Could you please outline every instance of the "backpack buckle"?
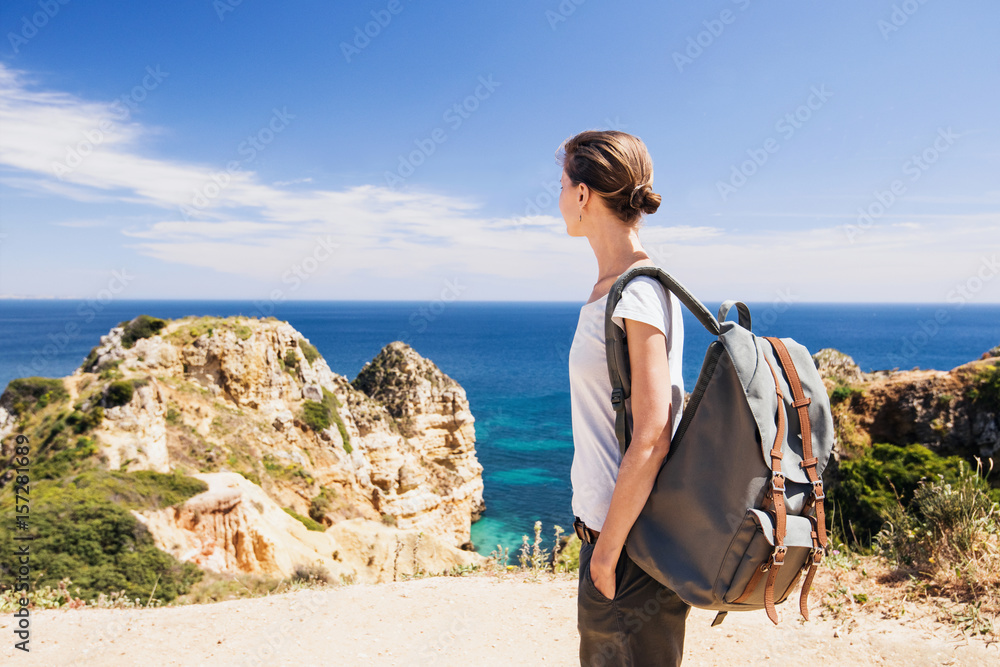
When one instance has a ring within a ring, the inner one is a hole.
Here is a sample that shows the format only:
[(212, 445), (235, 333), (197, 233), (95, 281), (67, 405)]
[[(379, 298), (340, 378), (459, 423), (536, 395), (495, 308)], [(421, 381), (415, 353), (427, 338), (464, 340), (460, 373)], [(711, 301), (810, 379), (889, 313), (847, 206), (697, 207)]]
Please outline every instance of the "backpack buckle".
[(821, 500), (825, 498), (822, 479), (812, 482), (813, 488), (813, 495), (816, 500)]
[(771, 483), (771, 487), (772, 493), (784, 493), (785, 489), (784, 482), (784, 477), (783, 473), (776, 472), (772, 474)]
[(784, 546), (776, 546), (772, 554), (771, 559), (774, 567), (780, 567), (783, 563), (784, 557), (788, 548)]
[(613, 408), (616, 412), (624, 409), (624, 390), (621, 388), (617, 388), (612, 391), (611, 397), (611, 401)]

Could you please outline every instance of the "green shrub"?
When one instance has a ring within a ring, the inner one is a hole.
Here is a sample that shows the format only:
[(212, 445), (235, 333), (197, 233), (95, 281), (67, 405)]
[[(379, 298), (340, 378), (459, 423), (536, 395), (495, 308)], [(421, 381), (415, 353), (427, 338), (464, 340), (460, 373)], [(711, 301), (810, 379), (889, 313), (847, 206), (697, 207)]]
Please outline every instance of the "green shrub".
[(979, 372), (975, 378), (975, 386), (969, 393), (970, 397), (976, 402), (985, 407), (993, 410), (1000, 409), (1000, 362), (995, 362), (993, 365)]
[(333, 421), (337, 426), (343, 441), (343, 447), (348, 454), (352, 453), (353, 449), (350, 443), (350, 436), (340, 415), (338, 408), (342, 407), (336, 396), (331, 392), (325, 388), (323, 388), (324, 403), (328, 406)]
[(165, 416), (165, 420), (168, 424), (175, 425), (181, 425), (183, 422), (182, 416), (180, 412), (172, 406), (169, 406)]
[(311, 366), (312, 364), (321, 356), (317, 348), (304, 339), (299, 339), (298, 344), (302, 352), (304, 357)]
[(294, 375), (294, 371), (298, 369), (299, 358), (295, 348), (287, 348), (283, 361), (284, 367), (287, 372)]
[(114, 380), (122, 378), (123, 374), (119, 368), (122, 361), (123, 360), (119, 359), (101, 367), (98, 377), (102, 380)]
[(79, 410), (74, 410), (66, 419), (66, 423), (73, 427), (74, 431), (79, 434), (85, 433), (99, 426), (103, 420), (104, 416), (104, 409), (99, 405), (94, 405), (89, 411), (85, 413)]
[(942, 474), (933, 479), (921, 481), (914, 493), (912, 502), (908, 507), (897, 503), (884, 514), (886, 523), (874, 541), (882, 554), (898, 566), (912, 567), (931, 572), (944, 568), (962, 567), (971, 563), (985, 538), (1000, 531), (1000, 518), (994, 493), (984, 478), (962, 461), (952, 482), (946, 482)]
[(98, 346), (94, 346), (85, 359), (82, 365), (82, 370), (85, 372), (91, 372), (93, 371), (98, 359)]
[(78, 438), (75, 446), (73, 452), (74, 455), (80, 458), (85, 458), (93, 455), (97, 453), (98, 447), (93, 439), (85, 436)]
[(11, 380), (3, 393), (3, 398), (11, 407), (11, 412), (16, 416), (20, 417), (26, 414), (29, 410), (46, 408), (50, 403), (61, 402), (68, 399), (69, 395), (60, 379), (36, 377), (29, 377)]
[[(30, 520), (32, 564), (31, 587), (56, 586), (62, 578), (70, 577), (81, 590), (81, 597), (87, 598), (122, 590), (131, 598), (140, 597), (143, 603), (155, 592), (155, 596), (168, 601), (187, 590), (201, 575), (200, 569), (189, 563), (183, 564), (157, 548), (145, 527), (129, 512), (129, 508), (157, 507), (171, 489), (180, 498), (177, 487), (192, 486), (181, 476), (133, 473), (112, 473), (101, 471), (59, 482), (40, 481), (32, 484), (32, 509)], [(0, 549), (4, 553), (15, 553), (13, 526), (0, 525)], [(0, 561), (0, 573), (4, 581), (14, 581), (16, 565), (8, 558)], [(6, 495), (0, 503), (0, 511), (5, 516), (14, 516), (12, 495)], [(162, 491), (159, 497), (139, 497), (154, 488)]]
[(132, 348), (136, 341), (154, 336), (167, 325), (166, 321), (146, 315), (140, 315), (130, 321), (125, 321), (118, 325), (125, 328), (122, 338), (122, 346), (126, 349)]
[(306, 400), (303, 405), (302, 420), (311, 430), (318, 432), (327, 429), (330, 425), (330, 412), (328, 407), (323, 403), (310, 400)]
[(284, 511), (291, 516), (302, 523), (308, 530), (321, 532), (325, 531), (325, 527), (321, 524), (312, 519), (312, 518), (300, 515), (290, 508), (286, 507)]
[(330, 427), (332, 423), (336, 424), (342, 438), (345, 451), (349, 454), (354, 450), (350, 443), (350, 436), (340, 415), (338, 409), (341, 405), (335, 395), (323, 387), (323, 402), (306, 400), (303, 405), (302, 421), (314, 431), (318, 432)]
[(556, 557), (554, 567), (556, 571), (569, 572), (574, 572), (579, 570), (579, 559), (582, 542), (575, 533), (571, 533)]
[(331, 510), (333, 505), (332, 500), (336, 497), (335, 493), (331, 490), (323, 488), (318, 496), (313, 497), (310, 503), (309, 516), (316, 522), (321, 523), (327, 512)]
[(253, 483), (259, 486), (261, 485), (261, 480), (259, 475), (255, 471), (251, 470), (240, 470), (235, 472), (237, 472)]
[(132, 381), (122, 380), (111, 382), (107, 389), (104, 400), (107, 407), (111, 408), (128, 404), (132, 399), (134, 392), (134, 387)]
[(941, 457), (923, 446), (914, 444), (903, 447), (889, 444), (875, 444), (864, 456), (841, 461), (839, 472), (840, 482), (829, 494), (835, 516), (833, 529), (842, 531), (844, 540), (852, 537), (862, 546), (868, 546), (881, 529), (886, 516), (898, 505), (908, 507), (922, 479), (942, 477), (946, 482), (956, 481), (963, 460), (958, 457)]
[(845, 385), (837, 385), (830, 393), (831, 404), (837, 404), (845, 401), (849, 401), (855, 394), (862, 394), (864, 391)]
[(77, 488), (90, 491), (128, 509), (145, 510), (153, 510), (176, 505), (208, 489), (208, 485), (199, 479), (184, 475), (180, 472), (162, 473), (151, 471), (124, 472), (118, 471), (94, 470), (78, 474), (70, 483)]

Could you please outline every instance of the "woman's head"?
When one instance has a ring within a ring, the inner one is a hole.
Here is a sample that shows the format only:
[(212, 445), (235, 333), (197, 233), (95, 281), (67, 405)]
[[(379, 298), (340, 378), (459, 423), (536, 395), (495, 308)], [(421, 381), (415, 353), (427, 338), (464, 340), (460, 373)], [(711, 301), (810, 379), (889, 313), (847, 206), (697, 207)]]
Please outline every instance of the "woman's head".
[(643, 214), (656, 213), (662, 198), (652, 191), (653, 169), (652, 161), (644, 143), (638, 137), (619, 131), (585, 131), (565, 141), (561, 147), (559, 153), (564, 171), (572, 185), (584, 184), (603, 200), (604, 204), (624, 222), (631, 226), (637, 225)]

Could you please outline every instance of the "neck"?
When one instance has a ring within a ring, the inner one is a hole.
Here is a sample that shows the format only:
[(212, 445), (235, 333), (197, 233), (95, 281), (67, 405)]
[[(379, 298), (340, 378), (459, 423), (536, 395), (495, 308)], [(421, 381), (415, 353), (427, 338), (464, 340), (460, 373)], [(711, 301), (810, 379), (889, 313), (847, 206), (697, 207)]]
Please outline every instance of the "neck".
[(626, 225), (609, 213), (594, 221), (586, 235), (598, 262), (598, 276), (597, 283), (617, 278), (623, 272), (641, 260), (647, 260), (651, 263), (650, 257), (643, 249), (635, 228)]

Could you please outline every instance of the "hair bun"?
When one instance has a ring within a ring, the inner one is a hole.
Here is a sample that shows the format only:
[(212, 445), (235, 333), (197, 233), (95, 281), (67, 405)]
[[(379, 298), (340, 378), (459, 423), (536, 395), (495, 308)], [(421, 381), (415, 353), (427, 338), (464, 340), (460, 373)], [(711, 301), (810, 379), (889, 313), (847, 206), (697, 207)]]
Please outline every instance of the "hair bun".
[(634, 187), (628, 201), (629, 206), (636, 211), (648, 214), (652, 214), (657, 211), (662, 200), (660, 196), (652, 191), (652, 188), (648, 183), (640, 185)]
[(647, 183), (633, 187), (629, 201), (629, 205), (636, 210), (642, 210), (647, 192), (651, 190), (650, 186)]

